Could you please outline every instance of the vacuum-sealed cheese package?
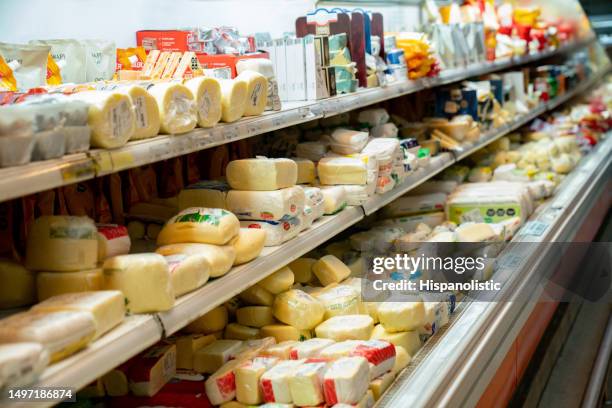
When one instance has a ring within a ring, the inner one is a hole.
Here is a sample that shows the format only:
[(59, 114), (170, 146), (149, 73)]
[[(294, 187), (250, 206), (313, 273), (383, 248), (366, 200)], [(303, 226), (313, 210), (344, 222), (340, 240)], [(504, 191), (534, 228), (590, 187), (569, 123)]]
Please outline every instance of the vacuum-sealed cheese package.
[(192, 130), (196, 127), (198, 119), (196, 105), (192, 92), (185, 86), (181, 84), (173, 82), (167, 82), (165, 83), (158, 83), (148, 88), (149, 93), (154, 97), (158, 105), (161, 123), (160, 132), (168, 134), (180, 134), (188, 132)]
[(203, 76), (191, 79), (185, 82), (185, 86), (190, 89), (194, 96), (198, 115), (198, 126), (205, 128), (213, 127), (220, 121), (222, 112), (221, 105), (221, 86), (218, 80), (212, 77)]

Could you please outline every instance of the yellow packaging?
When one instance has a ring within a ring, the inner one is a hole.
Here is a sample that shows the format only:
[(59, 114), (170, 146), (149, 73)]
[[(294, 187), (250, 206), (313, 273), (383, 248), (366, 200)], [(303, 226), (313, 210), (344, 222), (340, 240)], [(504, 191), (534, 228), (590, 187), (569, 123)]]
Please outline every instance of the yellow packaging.
[(50, 53), (49, 52), (47, 62), (47, 74), (46, 81), (47, 85), (60, 85), (62, 82), (61, 74), (59, 66), (58, 66)]
[(8, 65), (1, 54), (0, 57), (0, 91), (17, 91), (17, 84), (12, 69)]

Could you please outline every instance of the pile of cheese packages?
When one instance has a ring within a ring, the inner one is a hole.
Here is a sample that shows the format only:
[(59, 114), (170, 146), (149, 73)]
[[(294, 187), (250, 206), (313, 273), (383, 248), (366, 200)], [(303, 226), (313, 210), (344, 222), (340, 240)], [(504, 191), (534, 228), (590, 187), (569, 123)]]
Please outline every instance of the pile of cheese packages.
[(267, 107), (268, 71), (272, 69), (270, 61), (265, 59), (252, 59), (238, 62), (237, 67), (239, 74), (235, 79), (219, 79), (203, 76), (197, 77), (180, 82), (166, 82), (160, 81), (140, 82), (136, 81), (102, 82), (80, 85), (64, 85), (46, 90), (44, 94), (34, 93), (19, 97), (13, 104), (0, 106), (0, 167), (16, 166), (35, 160), (43, 160), (60, 157), (65, 154), (88, 151), (90, 147), (117, 149), (129, 141), (149, 138), (162, 134), (178, 135), (191, 131), (196, 127), (209, 128), (220, 122), (234, 122), (245, 116), (256, 116), (262, 114)]

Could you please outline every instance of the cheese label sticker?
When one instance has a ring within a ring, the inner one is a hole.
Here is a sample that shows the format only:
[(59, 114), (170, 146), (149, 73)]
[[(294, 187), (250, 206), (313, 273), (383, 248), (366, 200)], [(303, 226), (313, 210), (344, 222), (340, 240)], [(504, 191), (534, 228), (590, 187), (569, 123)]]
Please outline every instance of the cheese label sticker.
[(212, 104), (210, 96), (208, 90), (205, 90), (199, 102), (199, 113), (202, 118), (208, 118), (210, 110), (210, 108)]
[(139, 129), (148, 127), (148, 118), (145, 104), (145, 100), (144, 96), (139, 96), (134, 98), (134, 102), (136, 118), (136, 124)]
[(122, 101), (121, 103), (113, 107), (109, 112), (109, 116), (108, 121), (110, 124), (113, 138), (118, 138), (125, 134), (130, 127), (130, 114), (129, 116), (130, 107), (126, 101)]
[(230, 214), (229, 212), (221, 209), (209, 209), (205, 210), (193, 209), (190, 209), (178, 214), (175, 218), (173, 222), (176, 223), (190, 222), (199, 223), (207, 223), (214, 226), (219, 226), (221, 219), (222, 218)]
[(94, 228), (87, 228), (64, 226), (52, 226), (49, 230), (49, 237), (53, 239), (65, 239), (88, 240), (92, 240), (97, 239), (96, 232), (98, 231)]

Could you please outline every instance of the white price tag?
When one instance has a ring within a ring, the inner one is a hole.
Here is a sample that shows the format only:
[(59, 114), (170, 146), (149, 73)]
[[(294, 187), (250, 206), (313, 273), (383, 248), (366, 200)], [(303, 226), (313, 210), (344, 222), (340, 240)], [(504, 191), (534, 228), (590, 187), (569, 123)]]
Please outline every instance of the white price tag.
[(526, 223), (524, 227), (520, 231), (520, 236), (524, 236), (528, 235), (538, 237), (542, 235), (546, 230), (550, 224), (539, 221), (531, 221)]

